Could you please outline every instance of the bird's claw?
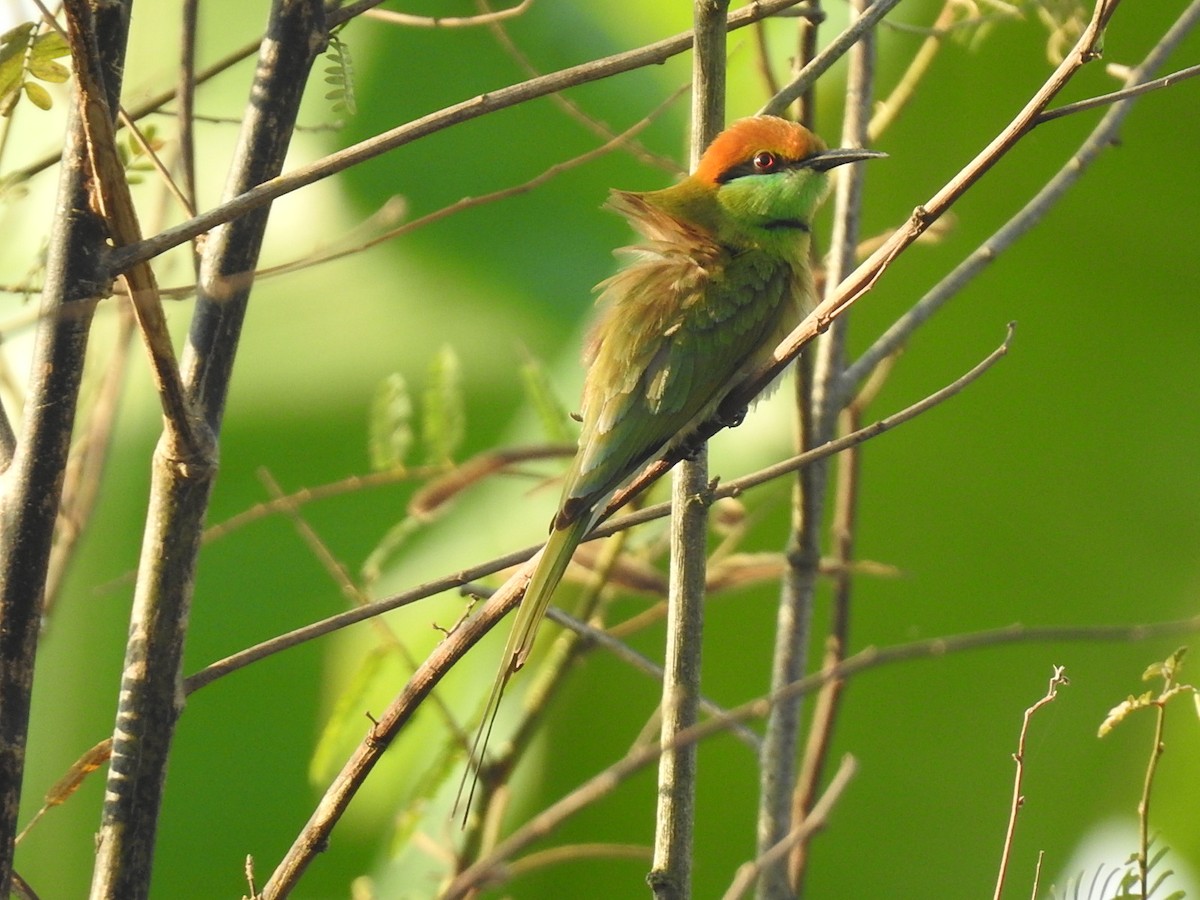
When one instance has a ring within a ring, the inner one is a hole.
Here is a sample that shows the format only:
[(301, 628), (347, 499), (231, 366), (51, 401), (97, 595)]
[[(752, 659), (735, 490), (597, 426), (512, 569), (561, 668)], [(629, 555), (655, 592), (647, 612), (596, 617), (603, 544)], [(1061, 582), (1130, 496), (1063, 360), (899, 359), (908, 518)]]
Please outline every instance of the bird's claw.
[(725, 428), (733, 428), (739, 426), (744, 420), (748, 411), (748, 405), (742, 405), (737, 408), (727, 412), (719, 409), (718, 416), (718, 421), (721, 426)]

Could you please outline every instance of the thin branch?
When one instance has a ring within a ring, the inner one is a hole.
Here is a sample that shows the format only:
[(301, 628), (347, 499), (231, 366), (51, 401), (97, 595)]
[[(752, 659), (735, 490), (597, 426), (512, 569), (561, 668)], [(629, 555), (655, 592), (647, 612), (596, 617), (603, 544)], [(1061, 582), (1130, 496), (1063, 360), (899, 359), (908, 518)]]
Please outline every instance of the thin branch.
[[(334, 828), (376, 764), (439, 681), (473, 645), (520, 602), (536, 562), (536, 556), (512, 575), (477, 612), (447, 636), (431, 653), (352, 754), (328, 788), (304, 827), (264, 888), (264, 900), (275, 900), (290, 892), (314, 858), (327, 844)], [(972, 371), (979, 374), (1002, 356), (1006, 349), (1006, 344)], [(671, 744), (681, 746), (687, 742), (683, 737), (697, 731), (695, 725), (680, 733)], [(472, 872), (478, 873), (480, 862), (475, 862), (455, 880), (455, 884)], [(657, 747), (650, 751), (649, 760), (657, 760), (659, 753)], [(228, 666), (229, 661), (218, 665)]]
[[(676, 734), (697, 722), (700, 679), (704, 592), (707, 556), (708, 466), (707, 447), (701, 444), (673, 472), (667, 629), (661, 704), (660, 743), (670, 747)], [(663, 751), (659, 763), (653, 863), (646, 879), (655, 900), (684, 900), (691, 897), (696, 783), (696, 747), (688, 744)], [(693, 54), (689, 170), (694, 169), (707, 146), (723, 128), (725, 111), (727, 21), (729, 0), (693, 0), (695, 47)]]
[[(833, 585), (832, 618), (822, 663), (823, 668), (835, 667), (845, 656), (849, 648), (850, 593), (855, 566), (853, 555), (853, 540), (856, 529), (861, 454), (859, 445), (848, 449), (838, 457), (837, 482), (832, 527), (835, 557), (830, 575)], [(815, 701), (793, 801), (792, 820), (797, 824), (805, 819), (817, 795), (821, 774), (830, 751), (844, 686), (839, 680), (831, 680), (822, 686)], [(858, 431), (867, 406), (876, 396), (886, 377), (888, 367), (885, 361), (860, 393), (842, 412), (842, 433)], [(807, 837), (797, 842), (789, 859), (789, 882), (802, 895), (809, 854), (809, 842)]]
[[(212, 664), (184, 680), (184, 690), (189, 694), (220, 678), (261, 659), (385, 612), (396, 609), (525, 562), (497, 594), (507, 591), (516, 582), (527, 581), (532, 566), (527, 563), (541, 547), (536, 544), (426, 583), (360, 608), (346, 611), (252, 646)], [(791, 473), (814, 461), (840, 452), (892, 429), (931, 409), (958, 393), (981, 376), (1007, 354), (1012, 338), (1012, 327), (1004, 343), (963, 376), (911, 406), (855, 432), (741, 478), (719, 485), (713, 492), (713, 499), (736, 496), (746, 490)], [(668, 502), (611, 520), (593, 530), (586, 540), (596, 540), (622, 530), (667, 516), (671, 508)], [(480, 616), (493, 605), (491, 599)], [(506, 601), (515, 606), (517, 599), (511, 599)], [(615, 508), (610, 504), (608, 515)]]
[[(197, 75), (195, 71), (199, 0), (184, 0), (182, 7), (181, 44), (176, 122), (179, 145), (179, 161), (182, 177), (185, 206), (189, 215), (194, 215), (198, 203), (195, 167), (195, 114), (194, 103), (197, 84)], [(198, 260), (194, 247), (193, 252), (193, 267)]]
[[(586, 622), (551, 605), (547, 611), (547, 618), (564, 628), (578, 634), (586, 644), (600, 647), (623, 663), (658, 683), (663, 681), (664, 671), (662, 667), (646, 656), (634, 650), (627, 644), (611, 635), (608, 631), (594, 627)], [(733, 736), (748, 747), (757, 752), (761, 742), (757, 733), (738, 724), (731, 729)], [(718, 717), (726, 714), (727, 710), (702, 694), (698, 698), (699, 709), (709, 716)]]
[[(69, 25), (68, 36), (76, 69), (77, 89), (90, 166), (99, 204), (115, 248), (139, 242), (141, 233), (124, 169), (118, 157), (113, 118), (105, 96), (101, 62), (91, 11), (86, 4), (74, 0), (64, 5)], [(144, 263), (133, 266), (123, 273), (150, 362), (169, 437), (177, 452), (189, 457), (202, 457), (209, 452), (209, 436), (200, 429), (185, 394), (174, 350), (152, 270)]]
[(190, 216), (195, 215), (195, 209), (193, 204), (179, 187), (168, 168), (139, 127), (128, 115), (124, 110), (118, 110), (118, 122), (128, 130), (141, 152), (149, 161), (169, 193), (176, 201), (184, 212)]
[[(673, 473), (672, 492), (671, 547), (666, 643), (661, 708), (661, 744), (671, 748), (675, 735), (696, 723), (700, 688), (708, 503), (707, 451), (701, 451), (696, 458), (686, 461)], [(694, 744), (664, 750), (659, 761), (654, 857), (647, 879), (655, 900), (683, 900), (692, 896), (691, 883), (697, 768)]]
[[(753, 700), (731, 710), (726, 719), (705, 721), (677, 736), (678, 742), (698, 742), (722, 732), (730, 722), (748, 722), (764, 717), (772, 705), (791, 695), (810, 693), (831, 679), (847, 680), (872, 669), (920, 659), (939, 659), (951, 654), (1021, 643), (1069, 641), (1140, 641), (1200, 631), (1200, 615), (1186, 619), (1132, 626), (1032, 627), (1021, 625), (918, 641), (887, 647), (868, 647), (829, 670), (813, 673), (773, 694)], [(493, 849), (492, 853), (456, 876), (439, 900), (459, 900), (490, 880), (508, 860), (548, 834), (578, 812), (591, 805), (643, 769), (655, 763), (661, 748), (657, 745), (637, 745), (623, 757), (527, 821)]]
[(522, 0), (516, 5), (511, 7), (474, 16), (460, 17), (419, 16), (387, 10), (373, 9), (364, 12), (364, 17), (392, 24), (409, 27), (432, 28), (441, 28), (472, 27), (482, 25), (488, 25), (521, 15), (532, 6), (533, 0)]
[[(310, 552), (337, 586), (344, 599), (353, 606), (360, 607), (370, 602), (370, 598), (354, 581), (345, 565), (339, 560), (313, 527), (301, 514), (296, 499), (288, 497), (268, 470), (260, 467), (257, 475), (274, 502), (281, 504), (281, 508)], [(400, 657), (410, 673), (416, 670), (418, 664), (408, 647), (384, 618), (376, 617), (371, 622), (383, 646)], [(459, 735), (465, 741), (467, 737), (450, 707), (439, 692), (431, 693), (431, 699), (448, 730)]]
[[(113, 271), (120, 272), (137, 263), (151, 258), (221, 224), (235, 219), (284, 195), (423, 137), (454, 125), (562, 90), (662, 62), (692, 48), (693, 32), (687, 31), (646, 46), (568, 68), (459, 102), (357, 144), (286, 174), (268, 180), (196, 217), (131, 247), (115, 251), (110, 261)], [(745, 26), (795, 4), (801, 0), (762, 0), (730, 14), (729, 30)]]
[[(1200, 75), (1200, 63), (1149, 81), (1141, 81), (1132, 72), (1126, 73), (1124, 79), (1129, 86), (1119, 90), (1072, 103), (1046, 111), (1039, 115), (1035, 123), (1039, 125), (1055, 119), (1103, 106), (1118, 103), (1157, 90), (1163, 89)], [(1138, 71), (1145, 73), (1146, 66), (1144, 63)]]
[[(551, 95), (552, 102), (594, 134), (606, 141), (611, 141), (616, 135), (609, 126), (588, 114), (579, 104), (562, 92)], [(500, 21), (494, 21), (489, 24), (489, 29), (502, 47), (529, 78), (544, 74), (534, 66), (528, 57), (516, 44)], [(677, 176), (684, 174), (677, 161), (668, 157), (652, 152), (637, 142), (629, 141), (625, 146), (626, 151), (642, 162), (656, 167)], [(486, 13), (492, 12), (487, 0), (476, 0), (478, 7)]]
[(925, 39), (892, 91), (879, 105), (869, 124), (868, 133), (870, 142), (875, 142), (879, 137), (895, 120), (914, 95), (916, 87), (929, 71), (961, 6), (959, 0), (946, 0)]
[(1030, 707), (1025, 710), (1019, 735), (1017, 751), (1013, 756), (1016, 766), (1009, 817), (1002, 849), (1000, 866), (994, 891), (993, 900), (1001, 900), (1015, 835), (1016, 824), (1019, 812), (1024, 802), (1022, 791), (1026, 744), (1030, 723), (1034, 714), (1056, 698), (1058, 688), (1069, 683), (1062, 666), (1055, 666), (1045, 695)]
[(824, 299), (776, 350), (771, 360), (749, 376), (744, 383), (729, 394), (717, 414), (729, 421), (782, 372), (808, 342), (827, 329), (835, 318), (868, 292), (891, 263), (941, 216), (1031, 129), (1037, 116), (1080, 68), (1096, 56), (1095, 47), (1120, 0), (1097, 0), (1091, 19), (1075, 46), (1022, 110), (985, 148), (926, 203), (916, 208), (908, 220), (842, 283), (832, 297)]
[(733, 882), (724, 895), (724, 900), (736, 900), (746, 895), (764, 870), (778, 865), (797, 847), (827, 826), (829, 815), (857, 771), (857, 762), (852, 755), (846, 754), (842, 759), (838, 769), (819, 801), (812, 805), (803, 818), (797, 820), (787, 835), (758, 858), (738, 868)]
[[(847, 391), (860, 382), (884, 359), (902, 348), (914, 332), (963, 287), (1017, 240), (1036, 225), (1103, 152), (1111, 148), (1126, 116), (1132, 110), (1134, 98), (1130, 97), (1116, 103), (1095, 127), (1080, 147), (1049, 182), (1014, 216), (947, 275), (879, 337), (847, 370), (844, 377)], [(1135, 86), (1150, 77), (1165, 61), (1183, 39), (1200, 21), (1200, 5), (1194, 0), (1127, 78)]]
[(807, 64), (795, 79), (759, 110), (758, 115), (782, 115), (789, 105), (805, 94), (818, 78), (849, 50), (865, 34), (870, 32), (901, 0), (877, 0), (866, 13), (854, 21), (815, 58)]
[(475, 197), (465, 197), (440, 209), (392, 228), (353, 247), (320, 253), (315, 256), (261, 269), (245, 278), (270, 277), (302, 270), (357, 254), (466, 210), (491, 204), (535, 190), (563, 173), (585, 165), (617, 149), (628, 146), (631, 139), (651, 124), (687, 90), (686, 86), (674, 92), (658, 106), (640, 120), (621, 132), (614, 135), (602, 145), (571, 158), (552, 164), (525, 182)]

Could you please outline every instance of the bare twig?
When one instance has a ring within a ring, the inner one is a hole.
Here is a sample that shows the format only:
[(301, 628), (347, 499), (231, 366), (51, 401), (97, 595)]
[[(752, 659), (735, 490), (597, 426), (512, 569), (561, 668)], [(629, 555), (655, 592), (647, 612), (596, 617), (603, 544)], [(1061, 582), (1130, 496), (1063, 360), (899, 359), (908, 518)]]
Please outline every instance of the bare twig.
[[(141, 233), (125, 173), (118, 156), (112, 115), (105, 97), (101, 63), (91, 11), (85, 3), (69, 2), (64, 6), (70, 27), (68, 33), (76, 66), (79, 97), (90, 165), (100, 208), (115, 246), (121, 247), (139, 242)], [(210, 450), (211, 436), (205, 434), (186, 397), (176, 356), (158, 295), (156, 282), (150, 267), (144, 263), (133, 266), (123, 273), (150, 361), (173, 451), (187, 458), (205, 456)]]
[[(189, 693), (261, 659), (356, 623), (514, 566), (525, 563), (493, 597), (479, 615), (497, 621), (518, 602), (507, 593), (516, 584), (522, 591), (532, 569), (532, 558), (540, 548), (535, 546), (519, 550), (412, 588), (401, 593), (302, 627), (258, 644), (211, 664), (184, 680), (184, 690)], [(1004, 343), (962, 377), (909, 407), (855, 432), (747, 476), (720, 485), (713, 492), (713, 499), (736, 496), (745, 490), (791, 473), (815, 460), (829, 456), (895, 428), (952, 397), (981, 376), (1007, 354), (1012, 336), (1011, 331)], [(593, 530), (586, 540), (595, 540), (667, 515), (671, 504), (660, 504), (609, 521)], [(508, 604), (495, 616), (490, 611), (494, 602)], [(495, 601), (496, 595), (503, 595), (505, 600)]]
[(409, 27), (436, 28), (442, 27), (446, 28), (469, 27), (491, 24), (521, 15), (532, 6), (533, 0), (522, 0), (516, 5), (511, 7), (474, 16), (458, 17), (419, 16), (388, 10), (372, 9), (364, 12), (364, 17), (378, 20), (386, 23)]
[(466, 210), (490, 204), (535, 190), (563, 173), (587, 164), (615, 150), (628, 146), (630, 140), (647, 127), (685, 91), (686, 87), (675, 92), (651, 112), (628, 128), (612, 136), (604, 144), (570, 159), (552, 164), (527, 181), (475, 197), (465, 197), (440, 209), (390, 229), (350, 248), (321, 253), (315, 256), (261, 269), (246, 278), (269, 277), (307, 269), (317, 265), (351, 256)]
[[(454, 104), (283, 175), (268, 180), (209, 211), (131, 247), (115, 252), (110, 262), (114, 272), (120, 272), (137, 263), (149, 259), (222, 223), (230, 221), (293, 191), (442, 129), (570, 87), (592, 82), (646, 66), (660, 63), (691, 48), (694, 34), (688, 31), (646, 46), (544, 75)], [(762, 0), (731, 13), (728, 20), (730, 30), (743, 27), (795, 4), (800, 0)]]
[[(859, 383), (885, 358), (900, 350), (912, 334), (966, 284), (1041, 220), (1059, 199), (1103, 152), (1111, 147), (1134, 101), (1131, 96), (1115, 104), (1091, 132), (1075, 154), (1061, 167), (1059, 171), (1018, 213), (936, 285), (877, 339), (847, 370), (844, 377), (847, 391)], [(1127, 78), (1131, 85), (1136, 85), (1152, 75), (1179, 43), (1200, 21), (1200, 5), (1193, 1)]]
[(764, 869), (777, 866), (800, 845), (826, 826), (830, 813), (857, 771), (857, 760), (847, 753), (842, 759), (838, 769), (819, 801), (812, 805), (805, 816), (795, 822), (787, 835), (758, 858), (739, 867), (733, 882), (724, 895), (725, 900), (737, 900), (748, 893)]
[[(610, 127), (587, 113), (580, 104), (562, 92), (551, 95), (552, 102), (594, 134), (607, 142), (612, 140), (616, 135)], [(497, 41), (528, 77), (536, 77), (542, 74), (511, 38), (502, 21), (489, 22), (489, 28)], [(639, 143), (631, 140), (624, 144), (624, 148), (637, 159), (677, 176), (685, 174), (676, 160), (651, 152)], [(488, 0), (476, 0), (478, 7), (485, 13), (492, 13)]]
[(946, 0), (925, 39), (898, 82), (887, 97), (880, 102), (868, 128), (869, 141), (874, 142), (889, 127), (915, 94), (916, 87), (928, 72), (946, 37), (946, 30), (954, 21), (961, 7), (958, 0)]
[[(701, 445), (673, 472), (667, 630), (661, 708), (660, 740), (665, 749), (659, 759), (654, 855), (647, 881), (656, 900), (685, 900), (691, 896), (692, 852), (695, 813), (696, 757), (694, 745), (671, 747), (676, 734), (697, 722), (706, 562), (708, 473), (707, 448)], [(704, 150), (724, 125), (728, 0), (695, 0), (693, 7), (695, 34), (692, 74), (692, 104), (689, 169), (694, 169)]]
[(901, 0), (876, 0), (868, 12), (857, 18), (815, 58), (807, 64), (795, 79), (759, 110), (759, 115), (781, 115), (789, 105), (801, 97), (822, 74), (848, 51), (865, 34), (870, 32)]
[[(1150, 81), (1141, 81), (1132, 73), (1127, 73), (1124, 79), (1129, 86), (1119, 90), (1072, 103), (1046, 111), (1039, 115), (1035, 124), (1040, 125), (1052, 120), (1094, 108), (1127, 100), (1140, 95), (1172, 86), (1183, 81), (1200, 75), (1200, 63)], [(1144, 62), (1138, 71), (1145, 73), (1146, 66)]]
[(1016, 764), (1012, 799), (1007, 827), (1002, 849), (1000, 866), (995, 887), (993, 900), (1001, 900), (1004, 884), (1011, 855), (1017, 819), (1020, 810), (1024, 803), (1024, 797), (1022, 793), (1026, 742), (1030, 723), (1034, 714), (1056, 698), (1058, 687), (1070, 684), (1061, 666), (1055, 666), (1045, 695), (1033, 705), (1025, 710), (1018, 740), (1018, 746), (1013, 758)]
[(775, 379), (813, 337), (828, 329), (834, 319), (870, 290), (892, 261), (942, 215), (1031, 129), (1037, 116), (1070, 79), (1077, 70), (1096, 56), (1095, 47), (1120, 0), (1097, 0), (1091, 20), (1072, 50), (1015, 118), (969, 163), (926, 203), (916, 208), (908, 220), (842, 283), (832, 297), (824, 299), (776, 350), (771, 360), (728, 395), (718, 414), (728, 420)]
[[(848, 449), (838, 457), (837, 482), (832, 527), (835, 556), (830, 577), (833, 583), (832, 615), (822, 663), (825, 668), (834, 666), (844, 659), (849, 647), (850, 595), (855, 567), (852, 550), (856, 524), (859, 485), (860, 445)], [(797, 783), (793, 796), (792, 823), (802, 823), (816, 797), (825, 762), (830, 750), (844, 685), (839, 680), (831, 680), (822, 686), (815, 701)], [(859, 430), (865, 409), (881, 387), (886, 374), (882, 365), (863, 390), (842, 412), (843, 433)], [(796, 843), (789, 859), (789, 883), (801, 895), (809, 856), (810, 841), (806, 837)]]
[[(677, 741), (699, 742), (719, 733), (731, 722), (746, 722), (764, 717), (771, 706), (789, 695), (810, 693), (831, 679), (845, 680), (881, 666), (920, 659), (939, 659), (948, 654), (1016, 643), (1066, 641), (1137, 641), (1200, 631), (1200, 615), (1187, 619), (1136, 626), (1102, 626), (1033, 628), (1017, 625), (981, 632), (956, 635), (881, 648), (870, 647), (858, 652), (832, 669), (813, 673), (774, 694), (753, 700), (729, 711), (727, 718), (705, 721), (677, 736)], [(623, 782), (656, 761), (661, 747), (638, 745), (623, 757), (529, 820), (500, 843), (492, 851), (454, 879), (439, 900), (459, 900), (477, 886), (486, 883), (503, 864), (532, 843), (545, 837), (564, 821), (612, 791)]]
[[(789, 564), (782, 580), (771, 674), (772, 690), (795, 680), (806, 672), (813, 606), (819, 577), (827, 491), (827, 463), (821, 462), (799, 471), (786, 557)], [(778, 845), (806, 813), (806, 801), (798, 798), (795, 771), (801, 719), (800, 697), (775, 706), (767, 718), (760, 772), (760, 789), (757, 826), (757, 851), (759, 858), (777, 859), (777, 863), (759, 865), (757, 895), (761, 898), (784, 898), (798, 893), (783, 859), (769, 854), (769, 849)], [(844, 365), (848, 320), (842, 317), (812, 346), (811, 377), (797, 380), (809, 390), (801, 396), (802, 450), (831, 438), (843, 401), (839, 377)], [(833, 232), (825, 272), (826, 293), (830, 293), (855, 264), (866, 166), (855, 166), (838, 174), (834, 207)], [(840, 146), (864, 147), (871, 104), (874, 43), (870, 29), (850, 48), (844, 123)], [(851, 28), (874, 13), (874, 6), (863, 0), (851, 4)], [(813, 784), (820, 778), (823, 757), (810, 761)], [(848, 599), (834, 619), (848, 618)]]

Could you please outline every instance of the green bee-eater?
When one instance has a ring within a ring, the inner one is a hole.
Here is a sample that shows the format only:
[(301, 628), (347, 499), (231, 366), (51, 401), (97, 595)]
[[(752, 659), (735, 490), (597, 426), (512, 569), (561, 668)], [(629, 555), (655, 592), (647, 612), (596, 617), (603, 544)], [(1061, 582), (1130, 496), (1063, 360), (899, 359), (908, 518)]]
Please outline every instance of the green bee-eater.
[(583, 392), (579, 443), (546, 544), (518, 610), (476, 744), (485, 743), (506, 682), (527, 660), (540, 622), (576, 548), (620, 486), (644, 464), (687, 441), (741, 379), (762, 364), (814, 303), (809, 257), (811, 218), (829, 190), (828, 169), (883, 154), (862, 150), (827, 150), (821, 139), (803, 127), (780, 118), (763, 116), (738, 120), (713, 140), (692, 174), (671, 188), (645, 193), (614, 191), (607, 206), (625, 216), (645, 241), (624, 251), (629, 264), (600, 286), (603, 311), (583, 356), (587, 370)]

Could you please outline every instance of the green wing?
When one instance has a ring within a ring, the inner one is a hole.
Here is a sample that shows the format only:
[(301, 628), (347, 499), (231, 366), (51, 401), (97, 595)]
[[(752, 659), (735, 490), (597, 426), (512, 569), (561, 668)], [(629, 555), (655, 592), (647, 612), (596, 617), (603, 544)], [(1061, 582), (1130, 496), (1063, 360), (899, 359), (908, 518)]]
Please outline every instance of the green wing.
[(681, 440), (713, 412), (740, 375), (773, 350), (776, 340), (796, 323), (801, 302), (801, 278), (793, 262), (761, 250), (725, 251), (704, 234), (664, 215), (667, 221), (654, 223), (653, 234), (664, 238), (633, 249), (635, 260), (605, 284), (601, 302), (608, 304), (588, 354), (590, 366), (585, 384), (580, 449), (564, 489), (559, 528), (612, 493), (641, 464)]

